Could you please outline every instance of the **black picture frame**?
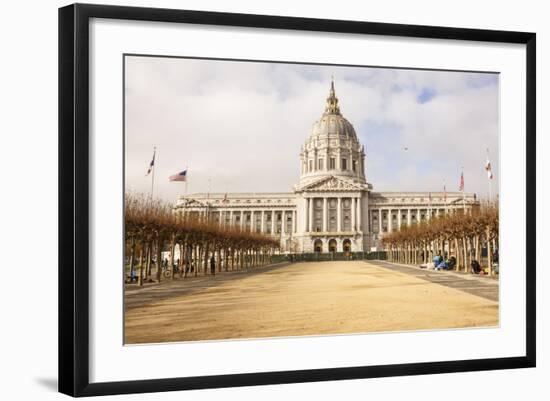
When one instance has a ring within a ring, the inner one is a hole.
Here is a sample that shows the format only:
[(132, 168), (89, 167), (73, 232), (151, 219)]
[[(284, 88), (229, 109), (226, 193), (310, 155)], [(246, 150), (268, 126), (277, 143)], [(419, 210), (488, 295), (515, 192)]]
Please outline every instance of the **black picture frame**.
[[(536, 33), (455, 28), (258, 15), (98, 5), (74, 4), (59, 9), (59, 254), (65, 256), (59, 259), (59, 391), (72, 396), (87, 396), (274, 384), (457, 372), (535, 367), (536, 362), (536, 307), (535, 303), (536, 261), (536, 184), (535, 180), (536, 152)], [(361, 34), (522, 44), (526, 46), (526, 244), (526, 352), (524, 356), (514, 357), (387, 365), (237, 374), (94, 383), (89, 382), (89, 258), (89, 130), (88, 101), (89, 22), (91, 18), (150, 21), (210, 25)]]

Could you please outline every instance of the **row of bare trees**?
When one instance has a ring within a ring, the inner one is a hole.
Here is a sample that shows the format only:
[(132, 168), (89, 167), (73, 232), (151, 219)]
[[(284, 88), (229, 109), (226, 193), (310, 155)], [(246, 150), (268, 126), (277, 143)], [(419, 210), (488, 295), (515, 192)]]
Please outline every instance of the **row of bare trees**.
[[(159, 200), (151, 200), (142, 195), (125, 194), (125, 251), (128, 256), (130, 272), (136, 272), (139, 285), (147, 281), (161, 281), (163, 273), (162, 264), (162, 251), (169, 251), (169, 260), (166, 268), (172, 279), (177, 278), (173, 271), (175, 265), (181, 279), (192, 273), (195, 277), (200, 273), (206, 275), (210, 269), (210, 258), (214, 256), (217, 272), (241, 269), (269, 264), (274, 251), (279, 247), (278, 241), (263, 235), (228, 227), (221, 227), (213, 222), (193, 216), (184, 216), (174, 213), (172, 206)], [(177, 247), (180, 257), (176, 260), (173, 259)]]
[[(388, 260), (409, 264), (429, 263), (436, 254), (454, 256), (457, 262), (454, 269), (469, 272), (471, 268), (471, 262), (475, 259), (483, 266), (488, 267), (489, 274), (492, 274), (493, 254), (499, 247), (499, 220), (498, 207), (494, 205), (487, 205), (464, 213), (460, 212), (430, 219), (410, 226), (404, 226), (398, 231), (393, 232), (385, 236), (382, 241), (387, 250)], [(486, 249), (486, 263), (482, 263), (482, 249)]]

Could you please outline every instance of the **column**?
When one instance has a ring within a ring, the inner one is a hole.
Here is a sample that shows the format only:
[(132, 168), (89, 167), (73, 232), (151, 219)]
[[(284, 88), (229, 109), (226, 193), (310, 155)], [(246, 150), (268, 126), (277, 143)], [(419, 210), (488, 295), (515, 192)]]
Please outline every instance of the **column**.
[(293, 213), (293, 220), (292, 224), (293, 222), (294, 233), (298, 232), (297, 231), (297, 212), (296, 209)]
[(325, 196), (323, 199), (323, 232), (327, 232), (328, 231), (327, 224), (327, 211), (328, 213), (327, 204), (327, 199)]
[(400, 231), (402, 222), (401, 217), (402, 216), (401, 213), (401, 209), (399, 209), (398, 212), (398, 231)]
[(260, 232), (263, 234), (265, 231), (265, 214), (263, 209), (261, 212), (260, 218), (261, 216), (261, 227)]
[(341, 197), (338, 197), (337, 200), (337, 232), (341, 232), (341, 209), (342, 205), (341, 201)]
[(312, 232), (313, 224), (313, 202), (314, 198), (309, 198), (309, 212), (308, 210), (309, 217), (308, 232)]
[(275, 234), (275, 212), (273, 209), (271, 212), (271, 235)]
[(286, 218), (285, 217), (286, 213), (283, 209), (281, 212), (281, 235), (284, 235), (285, 233)]
[(393, 221), (392, 210), (390, 209), (387, 210), (388, 228), (388, 232), (391, 233), (393, 229)]
[(353, 197), (351, 199), (351, 231), (353, 232), (357, 231), (355, 229), (355, 219), (356, 203), (356, 199), (357, 198)]
[(357, 209), (357, 226), (356, 224), (357, 231), (362, 231), (362, 201), (361, 203), (362, 198), (360, 197), (356, 199)]
[(250, 232), (254, 232), (255, 228), (254, 215), (255, 214), (253, 210), (251, 210), (250, 213)]
[(411, 208), (407, 209), (407, 225), (410, 226), (411, 226), (411, 209), (409, 209)]
[(240, 231), (243, 231), (245, 226), (243, 216), (244, 218), (244, 213), (242, 209), (240, 212)]
[(230, 212), (230, 227), (233, 227), (234, 225), (234, 213), (232, 209)]
[(382, 209), (380, 208), (378, 209), (379, 215), (379, 235), (382, 234)]

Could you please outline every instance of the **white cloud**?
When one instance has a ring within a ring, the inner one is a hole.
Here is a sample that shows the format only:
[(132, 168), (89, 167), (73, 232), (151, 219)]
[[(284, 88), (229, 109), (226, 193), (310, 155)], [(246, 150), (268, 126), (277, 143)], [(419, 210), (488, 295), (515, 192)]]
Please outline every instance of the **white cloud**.
[[(299, 174), (298, 154), (312, 124), (322, 113), (331, 75), (335, 75), (336, 89), (344, 116), (351, 121), (367, 148), (367, 178), (379, 190), (440, 190), (444, 179), (450, 191), (458, 180), (460, 166), (464, 167), (467, 190), (485, 195), (487, 184), (484, 170), (485, 148), (490, 148), (494, 172), (498, 179), (498, 85), (487, 83), (487, 75), (466, 73), (254, 63), (165, 58), (129, 57), (126, 62), (126, 189), (144, 192), (150, 191), (150, 179), (144, 176), (155, 144), (158, 148), (155, 193), (171, 202), (184, 191), (184, 183), (168, 183), (168, 176), (189, 166), (189, 192), (205, 192), (210, 187), (213, 192), (239, 192), (290, 191)], [(435, 97), (422, 105), (416, 101), (424, 87), (434, 91)], [(381, 134), (368, 129), (373, 126), (391, 127), (387, 142)], [(495, 179), (493, 191), (498, 190)], [(374, 148), (371, 154), (369, 144)]]

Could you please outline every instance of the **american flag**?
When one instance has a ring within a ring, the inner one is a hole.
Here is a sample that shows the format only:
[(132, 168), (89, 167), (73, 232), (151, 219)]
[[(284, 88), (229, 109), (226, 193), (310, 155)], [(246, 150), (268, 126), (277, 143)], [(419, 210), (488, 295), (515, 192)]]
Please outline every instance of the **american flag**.
[(155, 163), (156, 148), (154, 151), (154, 153), (152, 159), (150, 163), (149, 167), (145, 176), (147, 176), (151, 173)]
[(169, 181), (186, 181), (187, 179), (187, 169), (177, 173), (179, 174), (172, 175), (169, 177)]
[(464, 191), (464, 176), (462, 171), (461, 174), (459, 186), (459, 191)]
[(447, 197), (446, 186), (444, 183), (444, 199), (445, 205), (447, 201)]
[(226, 203), (229, 202), (227, 195), (227, 194), (226, 192), (222, 201), (222, 203)]

